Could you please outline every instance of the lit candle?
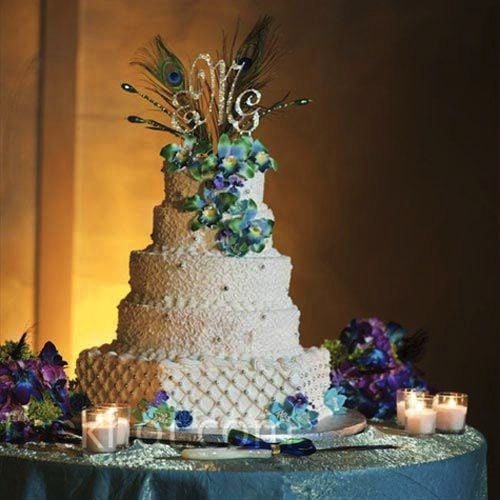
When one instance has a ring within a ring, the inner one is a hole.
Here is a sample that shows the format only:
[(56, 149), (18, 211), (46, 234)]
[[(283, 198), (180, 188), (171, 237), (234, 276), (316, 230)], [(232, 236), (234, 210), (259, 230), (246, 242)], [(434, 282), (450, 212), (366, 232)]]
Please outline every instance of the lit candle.
[(418, 435), (426, 435), (435, 433), (436, 423), (436, 410), (432, 408), (433, 398), (429, 396), (416, 396), (414, 401), (407, 400), (405, 416), (405, 429), (409, 434)]
[(437, 430), (441, 432), (454, 433), (458, 433), (463, 431), (465, 427), (466, 416), (467, 412), (467, 395), (458, 393), (440, 393), (436, 395), (434, 407), (437, 413), (436, 426)]
[(121, 448), (127, 447), (129, 443), (130, 431), (130, 407), (127, 405), (115, 403), (105, 403), (99, 405), (98, 408), (112, 413), (116, 414), (117, 420), (117, 446)]
[(116, 414), (98, 409), (92, 410), (84, 410), (82, 413), (82, 447), (88, 451), (95, 453), (106, 453), (116, 451), (117, 445), (117, 435), (118, 427)]
[(406, 403), (408, 400), (411, 407), (416, 400), (416, 396), (419, 395), (426, 394), (426, 392), (420, 389), (407, 388), (397, 389), (396, 397), (397, 405), (396, 403), (397, 415), (397, 422), (400, 427), (405, 427), (405, 421)]

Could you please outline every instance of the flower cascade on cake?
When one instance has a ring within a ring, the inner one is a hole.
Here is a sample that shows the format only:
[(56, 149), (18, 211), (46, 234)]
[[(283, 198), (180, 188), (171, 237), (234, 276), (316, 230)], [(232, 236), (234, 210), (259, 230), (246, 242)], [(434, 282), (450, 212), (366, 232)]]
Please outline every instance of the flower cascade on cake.
[(262, 92), (281, 53), (274, 21), (266, 16), (259, 20), (239, 45), (237, 33), (230, 39), (223, 37), (221, 59), (215, 60), (208, 54), (200, 54), (187, 69), (159, 35), (134, 63), (143, 69), (150, 84), (146, 93), (127, 83), (122, 84), (123, 90), (149, 102), (165, 116), (163, 121), (129, 115), (128, 120), (177, 137), (177, 142), (163, 146), (160, 154), (164, 161), (165, 200), (154, 208), (152, 242), (145, 250), (133, 251), (130, 258), (130, 292), (119, 305), (117, 339), (111, 344), (83, 351), (78, 359), (77, 372), (81, 384), (93, 402), (118, 401), (134, 405), (143, 400), (153, 400), (157, 391), (167, 391), (172, 407), (181, 408), (193, 416), (193, 426), (226, 426), (255, 428), (268, 421), (269, 407), (293, 394), (302, 394), (315, 409), (307, 413), (296, 403), (292, 420), (307, 419), (308, 426), (330, 413), (323, 401), (323, 394), (329, 387), (329, 352), (323, 348), (304, 349), (299, 342), (299, 311), (288, 295), (292, 266), (289, 258), (273, 248), (274, 215), (263, 201), (265, 173), (277, 170), (277, 163), (263, 143), (252, 135), (262, 120), (284, 110), (310, 103), (306, 98), (288, 100), (288, 96), (268, 105), (261, 104)]

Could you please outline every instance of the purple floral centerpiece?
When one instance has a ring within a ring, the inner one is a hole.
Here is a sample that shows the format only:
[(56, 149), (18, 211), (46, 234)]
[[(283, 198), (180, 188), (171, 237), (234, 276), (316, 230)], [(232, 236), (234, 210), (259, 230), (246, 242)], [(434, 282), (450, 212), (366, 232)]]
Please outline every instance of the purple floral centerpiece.
[(68, 364), (61, 357), (53, 343), (47, 342), (37, 357), (32, 353), (26, 341), (26, 332), (18, 342), (8, 341), (0, 346), (0, 441), (17, 442), (38, 439), (51, 440), (61, 427), (62, 421), (68, 419), (71, 415), (71, 404), (67, 378), (64, 367)]
[(410, 336), (398, 323), (390, 322), (386, 324), (377, 318), (353, 319), (341, 333), (338, 339), (325, 341), (324, 346), (330, 351), (332, 368), (331, 377), (332, 387), (337, 388), (347, 398), (344, 406), (357, 409), (368, 418), (387, 419), (394, 417), (396, 407), (396, 391), (400, 388), (428, 388), (415, 364), (421, 354), (426, 340), (426, 334), (421, 330)]

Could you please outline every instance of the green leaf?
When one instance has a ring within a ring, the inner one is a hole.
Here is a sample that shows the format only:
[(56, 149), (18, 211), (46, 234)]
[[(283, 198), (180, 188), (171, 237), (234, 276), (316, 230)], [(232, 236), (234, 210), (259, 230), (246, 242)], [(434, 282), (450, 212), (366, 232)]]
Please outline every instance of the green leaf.
[(261, 253), (264, 249), (266, 245), (265, 241), (260, 243), (251, 245), (251, 248), (254, 252), (259, 253)]
[(241, 234), (242, 226), (241, 228), (243, 220), (242, 217), (236, 217), (227, 221), (227, 227), (233, 232), (239, 234)]
[(196, 142), (196, 138), (192, 135), (188, 135), (184, 136), (184, 141), (183, 143), (184, 147), (191, 149), (195, 146)]
[(169, 144), (163, 147), (160, 152), (160, 156), (161, 156), (170, 162), (173, 158), (175, 154), (179, 151), (180, 147), (178, 144), (174, 143), (173, 144)]
[(200, 181), (203, 179), (203, 175), (202, 171), (201, 166), (195, 166), (197, 167), (192, 167), (188, 168), (189, 173), (194, 180)]
[(235, 204), (239, 197), (238, 195), (231, 193), (227, 192), (223, 192), (217, 195), (217, 202), (218, 208), (220, 212), (227, 212), (229, 208)]
[(186, 198), (182, 207), (183, 212), (184, 211), (195, 211), (199, 210), (205, 206), (205, 202), (198, 194), (191, 197)]
[(248, 210), (257, 210), (257, 205), (253, 199), (242, 199), (244, 200), (239, 200), (230, 208), (229, 212), (233, 215), (241, 215), (245, 214)]
[(219, 139), (218, 146), (224, 146), (229, 147), (231, 144), (231, 142), (227, 134), (222, 134)]
[(201, 167), (201, 171), (203, 175), (209, 174), (214, 172), (217, 165), (218, 161), (216, 156), (212, 154), (213, 155), (210, 155), (202, 162)]
[(238, 175), (246, 179), (250, 179), (254, 177), (257, 170), (257, 166), (252, 162), (248, 161), (243, 164), (238, 173)]
[(170, 163), (167, 163), (166, 170), (167, 173), (174, 173), (180, 170), (181, 168), (176, 164), (172, 162), (168, 162)]
[(269, 160), (270, 160), (270, 167), (273, 171), (277, 171), (279, 168), (279, 166), (275, 159), (271, 157)]
[(190, 228), (192, 231), (196, 231), (200, 229), (203, 225), (200, 221), (198, 217), (196, 217), (191, 221)]

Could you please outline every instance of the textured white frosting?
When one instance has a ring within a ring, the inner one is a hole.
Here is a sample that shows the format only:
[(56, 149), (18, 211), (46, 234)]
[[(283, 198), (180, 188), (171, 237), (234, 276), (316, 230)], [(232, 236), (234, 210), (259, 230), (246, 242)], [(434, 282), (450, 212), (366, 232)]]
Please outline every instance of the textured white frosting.
[(175, 354), (194, 355), (201, 353), (225, 356), (236, 358), (246, 354), (272, 359), (296, 354), (300, 348), (298, 340), (299, 310), (294, 306), (285, 309), (262, 311), (238, 311), (228, 308), (166, 308), (133, 303), (124, 300), (119, 307), (118, 340), (141, 348), (162, 347)]
[(306, 393), (322, 417), (327, 415), (328, 411), (323, 403), (323, 394), (329, 384), (329, 353), (324, 349), (315, 348), (301, 349), (296, 356), (269, 361), (258, 358), (246, 357), (237, 360), (229, 358), (208, 356), (189, 357), (173, 356), (161, 350), (142, 351), (118, 342), (81, 352), (77, 364), (77, 372), (80, 381), (94, 404), (109, 401), (136, 404), (141, 398), (152, 398), (155, 392), (161, 388), (167, 391), (176, 407), (193, 411), (197, 425), (204, 425), (208, 419), (223, 427), (228, 420), (236, 421), (248, 428), (261, 425), (266, 419), (268, 407), (273, 400), (282, 401), (289, 395), (298, 392)]
[[(230, 421), (242, 428), (259, 425), (266, 419), (268, 407), (273, 400), (282, 401), (289, 395), (298, 392), (305, 393), (323, 417), (329, 412), (323, 405), (323, 394), (329, 386), (329, 354), (327, 350), (315, 348), (305, 349), (299, 345), (299, 311), (288, 296), (292, 265), (289, 258), (273, 249), (271, 238), (262, 254), (251, 253), (242, 258), (228, 257), (215, 249), (215, 231), (203, 229), (193, 233), (188, 226), (194, 214), (180, 212), (179, 207), (184, 198), (197, 192), (199, 184), (184, 173), (166, 174), (166, 197), (162, 204), (154, 208), (153, 243), (146, 250), (132, 252), (130, 259), (130, 294), (119, 304), (118, 339), (111, 344), (83, 351), (77, 362), (77, 377), (93, 403), (116, 401), (134, 405), (143, 398), (151, 399), (158, 389), (166, 389), (176, 407), (192, 411), (199, 426), (208, 420), (218, 425), (225, 425)], [(263, 204), (264, 176), (260, 173), (245, 185), (243, 196), (254, 200), (262, 217), (272, 218), (272, 212)]]
[(289, 258), (276, 253), (264, 255), (254, 254), (244, 258), (229, 258), (219, 252), (211, 255), (202, 254), (179, 257), (153, 251), (133, 251), (130, 260), (130, 284), (133, 293), (142, 296), (144, 301), (161, 302), (167, 297), (184, 297), (194, 304), (199, 305), (205, 304), (209, 305), (216, 304), (222, 299), (227, 304), (236, 304), (265, 303), (270, 307), (286, 307), (290, 305), (288, 293), (292, 266)]

